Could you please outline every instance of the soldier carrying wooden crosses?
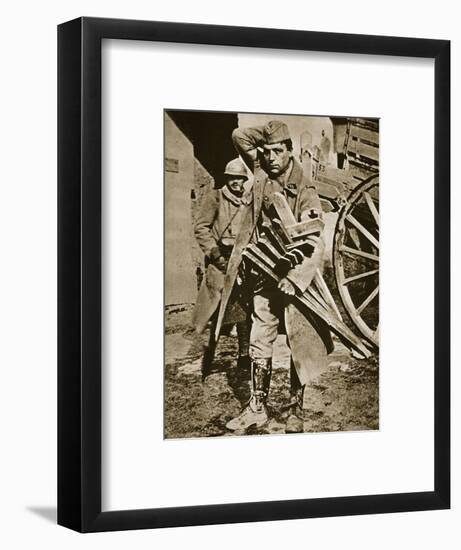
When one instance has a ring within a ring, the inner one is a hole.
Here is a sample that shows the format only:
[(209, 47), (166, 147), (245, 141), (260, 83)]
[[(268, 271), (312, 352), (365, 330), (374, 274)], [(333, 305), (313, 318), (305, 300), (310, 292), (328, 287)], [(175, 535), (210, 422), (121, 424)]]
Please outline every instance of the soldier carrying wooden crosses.
[[(322, 264), (325, 243), (319, 231), (311, 242), (315, 244), (300, 250), (295, 254), (300, 259), (277, 282), (258, 274), (250, 284), (252, 301), (252, 318), (250, 338), (251, 376), (251, 396), (248, 404), (238, 416), (227, 423), (228, 430), (244, 430), (253, 425), (261, 427), (269, 420), (266, 405), (271, 381), (273, 347), (278, 334), (284, 327), (291, 352), (290, 369), (292, 405), (285, 429), (286, 433), (303, 432), (303, 423), (309, 404), (306, 398), (305, 386), (327, 367), (327, 355), (332, 349), (331, 335), (326, 323), (307, 309), (301, 307), (294, 297), (304, 293)], [(287, 124), (273, 119), (264, 126), (233, 130), (233, 142), (238, 152), (254, 173), (253, 196), (242, 216), (240, 226), (226, 272), (216, 331), (218, 336), (229, 298), (235, 283), (245, 249), (258, 240), (268, 223), (273, 225), (277, 215), (273, 201), (282, 194), (297, 223), (322, 217), (322, 209), (316, 189), (293, 155), (293, 147)]]

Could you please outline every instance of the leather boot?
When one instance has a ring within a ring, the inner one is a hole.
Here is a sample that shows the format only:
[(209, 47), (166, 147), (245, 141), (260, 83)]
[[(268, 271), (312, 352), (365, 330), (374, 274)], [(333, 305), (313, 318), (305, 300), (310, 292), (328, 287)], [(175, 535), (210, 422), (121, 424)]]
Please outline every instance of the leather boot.
[(290, 408), (290, 413), (287, 419), (285, 430), (285, 433), (303, 433), (304, 429), (303, 401), (304, 399), (304, 390), (305, 386), (301, 386), (295, 390), (292, 400), (292, 404)]
[(237, 360), (237, 367), (239, 370), (246, 371), (249, 373), (250, 369), (251, 363), (250, 359), (248, 355), (240, 355)]
[(239, 357), (249, 357), (249, 346), (250, 334), (248, 321), (243, 321), (236, 324), (237, 331), (238, 343), (238, 349)]
[(237, 417), (231, 420), (226, 424), (226, 428), (232, 431), (241, 431), (245, 430), (251, 426), (261, 427), (268, 422), (268, 416), (266, 407), (266, 403), (269, 390), (272, 366), (272, 359), (254, 359), (251, 363), (251, 383), (252, 385), (251, 396), (248, 404)]

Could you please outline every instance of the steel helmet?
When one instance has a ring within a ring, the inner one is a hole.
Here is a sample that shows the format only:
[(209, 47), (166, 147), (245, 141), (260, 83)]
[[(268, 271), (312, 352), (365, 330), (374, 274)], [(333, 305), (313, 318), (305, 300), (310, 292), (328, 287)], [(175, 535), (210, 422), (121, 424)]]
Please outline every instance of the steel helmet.
[(227, 164), (225, 169), (224, 174), (228, 176), (233, 176), (242, 177), (248, 179), (246, 168), (244, 164), (241, 159), (237, 157), (229, 162)]

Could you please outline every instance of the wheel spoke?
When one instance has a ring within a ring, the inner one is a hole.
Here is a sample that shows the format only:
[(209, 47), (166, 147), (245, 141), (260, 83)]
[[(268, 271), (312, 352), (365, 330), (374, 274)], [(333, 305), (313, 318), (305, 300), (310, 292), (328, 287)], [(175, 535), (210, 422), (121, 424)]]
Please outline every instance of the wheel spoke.
[(352, 214), (347, 214), (346, 219), (358, 229), (371, 243), (374, 246), (379, 250), (379, 243), (377, 239), (355, 218)]
[(364, 191), (363, 194), (373, 217), (377, 226), (379, 227), (379, 214), (372, 198), (369, 194), (368, 192)]
[(363, 310), (368, 306), (371, 301), (375, 298), (379, 291), (379, 286), (377, 286), (373, 291), (356, 310), (358, 315), (360, 315)]
[(368, 277), (373, 275), (379, 272), (378, 268), (373, 270), (369, 271), (358, 274), (345, 279), (344, 278), (343, 285), (346, 285), (353, 281)]
[(379, 262), (379, 256), (359, 250), (351, 248), (347, 246), (343, 245), (340, 250), (343, 252), (358, 256), (360, 256), (371, 260), (377, 262)]
[(360, 247), (360, 240), (358, 231), (353, 227), (349, 227), (351, 228), (348, 228), (348, 235), (352, 241), (354, 247), (359, 249)]

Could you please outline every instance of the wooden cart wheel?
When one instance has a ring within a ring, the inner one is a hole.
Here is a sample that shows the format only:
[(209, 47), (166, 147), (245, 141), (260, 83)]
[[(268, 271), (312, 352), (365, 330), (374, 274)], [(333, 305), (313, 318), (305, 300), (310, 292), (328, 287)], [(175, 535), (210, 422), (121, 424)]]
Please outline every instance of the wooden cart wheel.
[(379, 182), (379, 176), (375, 175), (358, 185), (351, 194), (341, 211), (336, 226), (334, 239), (333, 258), (336, 282), (341, 300), (351, 320), (365, 338), (377, 347), (379, 343)]

